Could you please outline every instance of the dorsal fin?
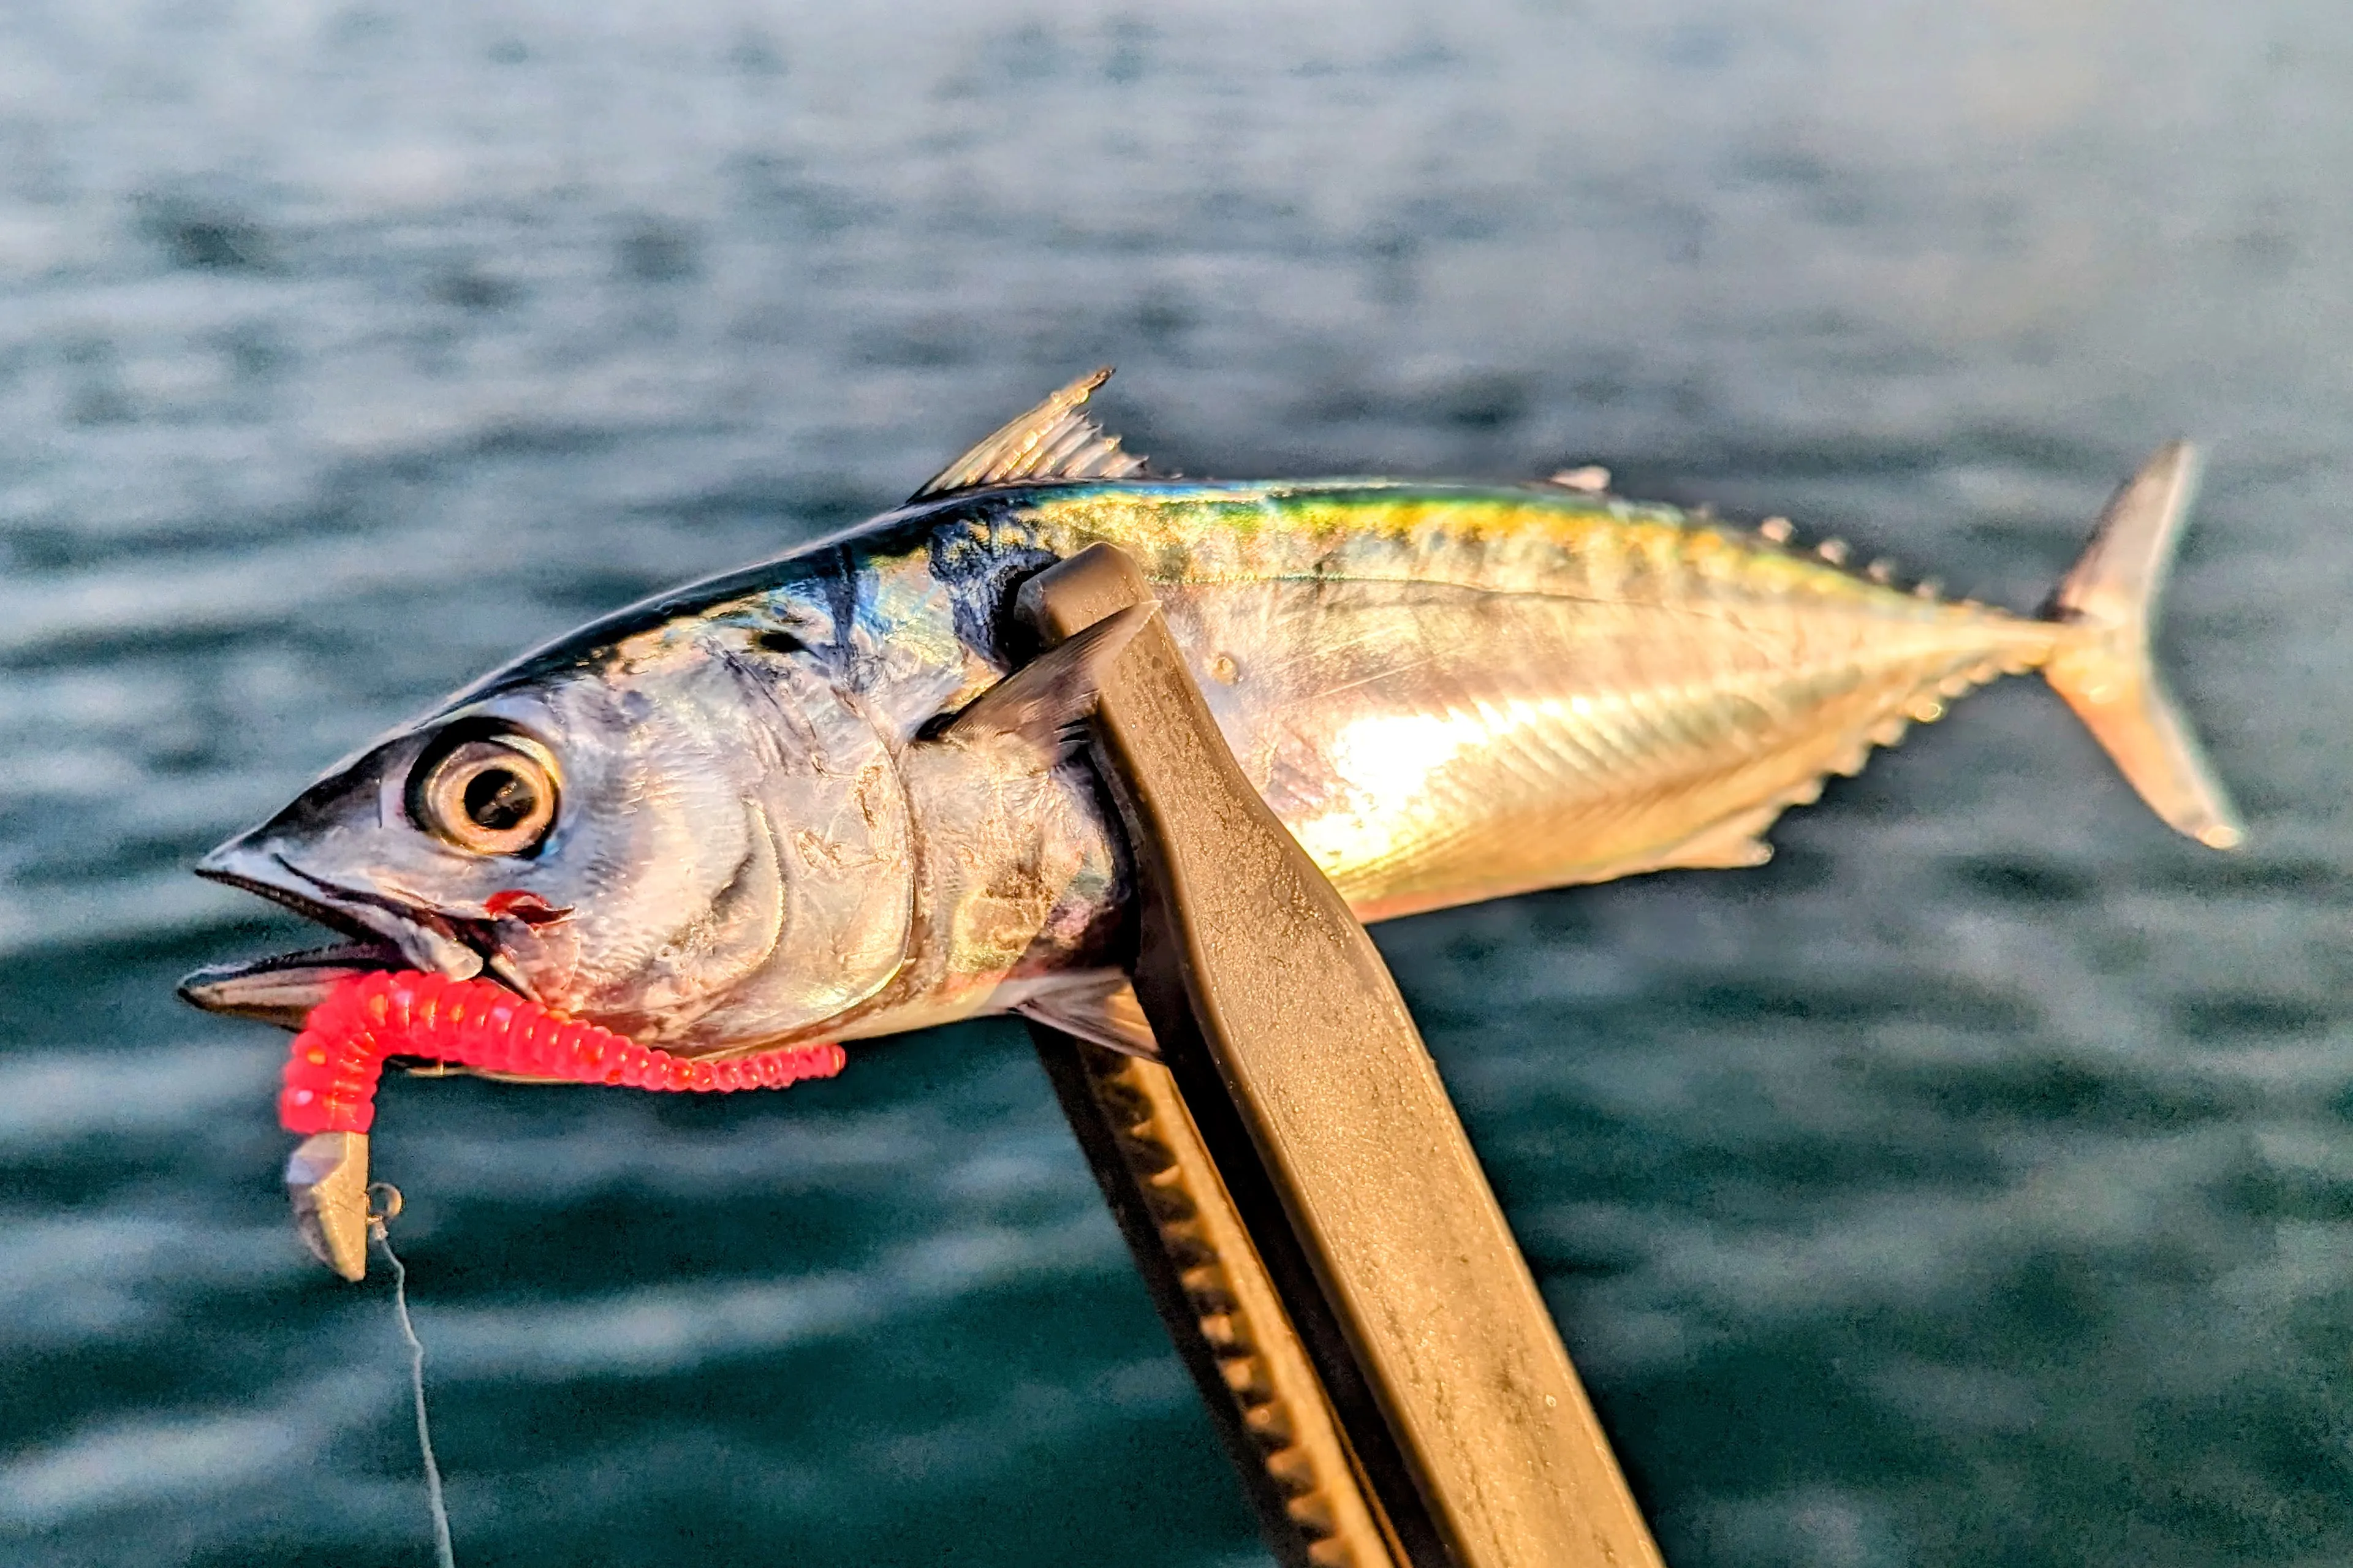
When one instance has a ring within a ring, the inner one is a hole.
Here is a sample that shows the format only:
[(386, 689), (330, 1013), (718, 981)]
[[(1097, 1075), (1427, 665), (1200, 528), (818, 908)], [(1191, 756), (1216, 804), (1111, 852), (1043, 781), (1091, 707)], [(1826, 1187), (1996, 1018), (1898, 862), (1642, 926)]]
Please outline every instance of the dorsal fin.
[(976, 488), (1030, 480), (1130, 478), (1145, 472), (1145, 458), (1120, 450), (1120, 442), (1080, 411), (1089, 395), (1111, 377), (1112, 367), (1104, 366), (1071, 383), (976, 445), (914, 491), (911, 502)]

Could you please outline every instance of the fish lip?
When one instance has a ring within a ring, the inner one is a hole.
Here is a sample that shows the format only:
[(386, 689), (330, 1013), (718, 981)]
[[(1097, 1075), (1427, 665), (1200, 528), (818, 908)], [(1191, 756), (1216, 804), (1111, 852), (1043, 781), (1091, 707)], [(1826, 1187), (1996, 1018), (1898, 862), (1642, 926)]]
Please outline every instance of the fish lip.
[(182, 1000), (202, 1010), (250, 1018), (297, 1030), (336, 984), (356, 973), (408, 967), (405, 955), (393, 944), (379, 940), (342, 943), (208, 965), (185, 975), (175, 990)]
[(342, 944), (272, 954), (244, 962), (206, 966), (187, 975), (177, 989), (183, 999), (204, 1010), (253, 1017), (295, 1028), (335, 983), (353, 973), (387, 969), (417, 969), (464, 980), (485, 975), (534, 1001), (528, 983), (480, 921), (431, 910), (414, 914), (390, 900), (315, 876), (275, 850), (239, 840), (214, 851), (193, 868), (199, 877), (256, 894), (352, 940)]
[[(192, 868), (197, 877), (255, 894), (357, 942), (384, 941), (384, 934), (337, 906), (306, 895), (286, 885), (233, 868), (223, 851), (216, 851)], [(271, 854), (269, 858), (289, 872), (301, 876), (281, 856)], [(316, 879), (304, 876), (303, 881), (315, 883)]]

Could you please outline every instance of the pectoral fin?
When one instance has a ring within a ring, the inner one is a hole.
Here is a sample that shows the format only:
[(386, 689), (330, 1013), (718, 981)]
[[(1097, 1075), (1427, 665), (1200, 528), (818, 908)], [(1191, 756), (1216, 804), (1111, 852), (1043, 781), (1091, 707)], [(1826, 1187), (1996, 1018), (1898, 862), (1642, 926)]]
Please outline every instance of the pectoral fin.
[(1059, 750), (1068, 743), (1073, 728), (1093, 712), (1103, 675), (1158, 608), (1155, 603), (1132, 605), (1067, 639), (985, 692), (939, 733), (941, 742), (965, 745), (992, 736), (1013, 735), (1045, 749)]
[(1124, 975), (1113, 974), (1100, 984), (1058, 991), (1019, 1005), (1015, 1010), (1036, 1022), (1130, 1056), (1157, 1062), (1158, 1046), (1132, 986)]

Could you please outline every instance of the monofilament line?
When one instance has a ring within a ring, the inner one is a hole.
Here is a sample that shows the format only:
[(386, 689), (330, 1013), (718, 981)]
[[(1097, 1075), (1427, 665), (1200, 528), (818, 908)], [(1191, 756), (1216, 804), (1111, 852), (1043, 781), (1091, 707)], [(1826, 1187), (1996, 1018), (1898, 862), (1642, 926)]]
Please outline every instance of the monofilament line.
[(434, 1531), (437, 1568), (455, 1568), (453, 1544), (439, 1472), (430, 1436), (423, 1374), (425, 1350), (416, 1332), (406, 1299), (406, 1269), (389, 1244), (387, 1230), (382, 1217), (374, 1217), (369, 1229), (393, 1271), (396, 1321), (410, 1352), (415, 1415)]

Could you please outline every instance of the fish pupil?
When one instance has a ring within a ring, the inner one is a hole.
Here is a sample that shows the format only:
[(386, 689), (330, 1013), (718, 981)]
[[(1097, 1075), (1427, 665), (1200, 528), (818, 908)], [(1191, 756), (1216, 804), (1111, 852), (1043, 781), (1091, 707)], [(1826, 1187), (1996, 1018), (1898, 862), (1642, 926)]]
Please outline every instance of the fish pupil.
[(496, 832), (506, 831), (527, 820), (537, 805), (537, 793), (533, 782), (519, 773), (501, 766), (483, 769), (466, 784), (463, 798), (467, 818), (482, 829)]

